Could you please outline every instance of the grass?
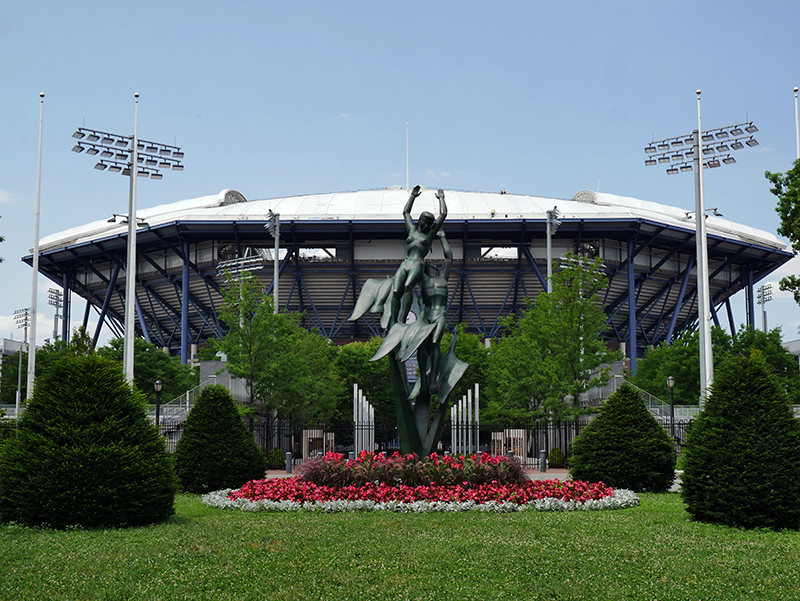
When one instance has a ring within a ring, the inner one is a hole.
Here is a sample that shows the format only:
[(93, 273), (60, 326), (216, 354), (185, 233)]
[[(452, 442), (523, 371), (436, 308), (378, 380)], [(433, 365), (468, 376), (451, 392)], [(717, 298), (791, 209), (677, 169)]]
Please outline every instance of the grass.
[(207, 509), (195, 495), (180, 495), (176, 501), (177, 515), (165, 524), (128, 530), (70, 531), (35, 530), (12, 525), (0, 526), (0, 599), (104, 600), (351, 599), (355, 600), (448, 599), (646, 599), (650, 600), (799, 599), (800, 590), (800, 532), (740, 531), (689, 521), (678, 494), (641, 495), (641, 507), (616, 511), (557, 513), (481, 514), (378, 514), (250, 513)]

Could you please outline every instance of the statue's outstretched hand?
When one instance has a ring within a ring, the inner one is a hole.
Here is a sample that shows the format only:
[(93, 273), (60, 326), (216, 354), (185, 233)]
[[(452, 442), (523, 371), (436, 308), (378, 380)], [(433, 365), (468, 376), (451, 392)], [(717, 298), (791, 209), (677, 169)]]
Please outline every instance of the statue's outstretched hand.
[(421, 193), (421, 185), (417, 185), (412, 189), (411, 193), (411, 197), (414, 198), (418, 197)]
[(444, 194), (443, 189), (439, 189), (436, 194), (437, 199), (438, 199), (441, 201), (445, 200), (444, 199)]

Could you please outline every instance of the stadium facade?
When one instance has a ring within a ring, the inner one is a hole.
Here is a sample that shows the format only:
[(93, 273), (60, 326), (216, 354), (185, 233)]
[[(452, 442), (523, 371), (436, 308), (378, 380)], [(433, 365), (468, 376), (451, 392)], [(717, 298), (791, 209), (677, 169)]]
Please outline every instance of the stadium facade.
[[(188, 361), (192, 347), (225, 333), (218, 316), (226, 276), (219, 266), (241, 263), (273, 291), (274, 242), (266, 228), (270, 210), (280, 215), (279, 306), (305, 313), (304, 324), (338, 343), (381, 335), (380, 326), (369, 314), (353, 322), (347, 321), (365, 279), (390, 277), (405, 256), (405, 230), (402, 213), (409, 192), (400, 188), (310, 195), (248, 201), (236, 190), (141, 210), (136, 215), (147, 223), (137, 231), (136, 333)], [(518, 312), (546, 286), (546, 212), (556, 207), (561, 223), (551, 242), (554, 261), (570, 252), (602, 257), (610, 283), (602, 298), (608, 318), (607, 338), (636, 359), (646, 346), (658, 344), (697, 326), (695, 215), (678, 208), (640, 200), (584, 190), (568, 200), (515, 194), (445, 191), (449, 213), (444, 228), (454, 253), (448, 312), (449, 327), (465, 322), (469, 330), (489, 339), (500, 335), (502, 317)], [(98, 315), (95, 342), (103, 327), (120, 336), (123, 329), (127, 225), (102, 219), (46, 237), (40, 241), (40, 271), (59, 286), (87, 300), (82, 316), (66, 303), (61, 334), (67, 338), (71, 326), (88, 323), (92, 311)], [(707, 220), (711, 306), (715, 323), (735, 329), (730, 297), (745, 289), (746, 321), (754, 326), (754, 286), (793, 256), (775, 235), (710, 215)], [(425, 189), (414, 205), (414, 219), (424, 210), (436, 213), (435, 191)], [(429, 260), (442, 260), (441, 246), (436, 243)]]

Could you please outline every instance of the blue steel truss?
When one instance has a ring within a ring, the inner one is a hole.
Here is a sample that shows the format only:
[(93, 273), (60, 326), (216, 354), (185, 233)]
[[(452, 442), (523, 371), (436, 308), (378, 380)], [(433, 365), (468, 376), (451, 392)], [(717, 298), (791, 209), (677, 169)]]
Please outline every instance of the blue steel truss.
[[(632, 217), (564, 220), (553, 239), (554, 245), (577, 252), (586, 241), (598, 247), (610, 282), (602, 300), (608, 317), (607, 340), (638, 350), (632, 357), (632, 368), (643, 347), (671, 340), (677, 333), (697, 326), (697, 289), (695, 273), (695, 238), (692, 224), (682, 227)], [(137, 237), (138, 264), (136, 310), (136, 333), (188, 360), (191, 346), (225, 334), (225, 326), (218, 318), (225, 278), (216, 272), (223, 253), (245, 255), (246, 249), (269, 249), (273, 243), (264, 227), (265, 221), (178, 221), (140, 230)], [(304, 312), (303, 324), (340, 343), (382, 334), (379, 323), (369, 314), (354, 322), (347, 321), (365, 279), (391, 277), (401, 260), (356, 259), (356, 249), (373, 240), (404, 240), (405, 230), (402, 219), (390, 220), (284, 220), (281, 225), (280, 308)], [(502, 335), (502, 318), (519, 312), (545, 288), (545, 218), (464, 220), (448, 219), (445, 228), (451, 243), (461, 242), (461, 257), (454, 262), (450, 282), (448, 324), (466, 323), (467, 329), (490, 339)], [(55, 283), (87, 300), (82, 324), (86, 325), (91, 311), (97, 312), (99, 325), (93, 335), (95, 343), (103, 327), (121, 335), (124, 311), (126, 236), (122, 234), (41, 253), (40, 271)], [(711, 307), (717, 324), (721, 313), (734, 331), (730, 297), (745, 289), (747, 324), (754, 325), (754, 285), (792, 257), (790, 252), (708, 233)], [(264, 253), (264, 269), (254, 272), (272, 293), (272, 260)], [(501, 247), (510, 252), (511, 258), (488, 258), (483, 249)], [(68, 338), (71, 310), (66, 292), (62, 335)], [(306, 257), (307, 249), (336, 249), (327, 256)]]

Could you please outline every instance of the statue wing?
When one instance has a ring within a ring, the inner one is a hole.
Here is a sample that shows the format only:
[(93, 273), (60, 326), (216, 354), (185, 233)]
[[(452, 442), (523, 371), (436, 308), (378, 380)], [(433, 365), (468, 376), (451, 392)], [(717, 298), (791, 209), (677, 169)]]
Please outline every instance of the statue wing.
[(383, 280), (375, 279), (368, 279), (363, 285), (352, 314), (347, 321), (355, 321), (368, 311), (372, 313), (389, 313), (391, 304), (386, 302), (391, 297), (393, 278), (387, 278)]
[(439, 369), (441, 376), (441, 382), (439, 388), (439, 404), (445, 404), (451, 391), (464, 375), (470, 365), (458, 359), (455, 354), (455, 350), (457, 339), (457, 332), (454, 332), (452, 341), (449, 349), (447, 353), (443, 355), (439, 363)]

